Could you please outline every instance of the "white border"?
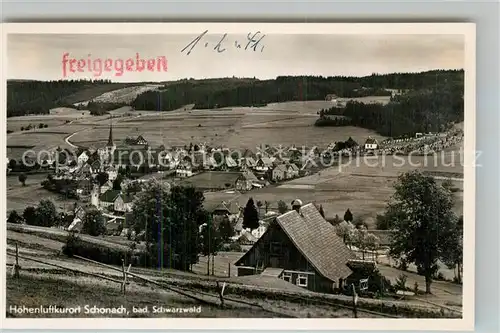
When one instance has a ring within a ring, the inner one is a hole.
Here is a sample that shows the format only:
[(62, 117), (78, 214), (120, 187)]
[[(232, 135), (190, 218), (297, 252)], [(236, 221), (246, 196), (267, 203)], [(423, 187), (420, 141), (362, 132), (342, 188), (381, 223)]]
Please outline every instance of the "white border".
[[(260, 319), (197, 319), (189, 318), (167, 319), (69, 319), (62, 318), (52, 319), (27, 319), (5, 318), (5, 292), (0, 297), (0, 327), (8, 329), (70, 329), (74, 328), (97, 329), (156, 329), (160, 328), (179, 329), (212, 329), (298, 330), (415, 330), (474, 330), (475, 206), (475, 174), (476, 74), (476, 28), (474, 23), (2, 23), (2, 65), (1, 98), (4, 112), (6, 104), (7, 45), (6, 36), (10, 33), (37, 34), (140, 34), (197, 33), (207, 29), (215, 33), (246, 33), (257, 30), (264, 31), (268, 34), (413, 34), (452, 34), (463, 35), (465, 40), (465, 57), (464, 61), (465, 77), (465, 99), (464, 180), (464, 244), (463, 283), (463, 319)], [(0, 261), (0, 278), (2, 290), (6, 290), (5, 267), (6, 237), (0, 237), (0, 248), (3, 254)], [(6, 192), (2, 189), (0, 206), (2, 214), (6, 212)], [(6, 179), (0, 176), (0, 187), (6, 190)], [(6, 120), (1, 130), (6, 143)], [(6, 145), (1, 145), (1, 156), (6, 156)], [(5, 172), (5, 164), (1, 163), (1, 171)], [(2, 230), (7, 231), (2, 218)]]

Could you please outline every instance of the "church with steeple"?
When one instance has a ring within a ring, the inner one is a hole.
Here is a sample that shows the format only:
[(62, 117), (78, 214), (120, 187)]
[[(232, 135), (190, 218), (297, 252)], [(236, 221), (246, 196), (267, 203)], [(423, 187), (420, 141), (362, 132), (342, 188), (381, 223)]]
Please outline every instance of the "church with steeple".
[(116, 146), (113, 139), (112, 124), (111, 122), (110, 124), (108, 141), (106, 145), (106, 152), (108, 156), (112, 156), (115, 150), (116, 150)]
[[(148, 161), (148, 154), (149, 144), (141, 134), (136, 138), (132, 138), (128, 137), (124, 140), (119, 140), (117, 145), (113, 136), (113, 124), (110, 122), (108, 139), (105, 145), (98, 149), (98, 152), (101, 158), (101, 161), (105, 161), (103, 164), (107, 166), (122, 167), (133, 164), (138, 165)], [(159, 157), (153, 156), (154, 161)], [(155, 163), (149, 162), (151, 164)]]

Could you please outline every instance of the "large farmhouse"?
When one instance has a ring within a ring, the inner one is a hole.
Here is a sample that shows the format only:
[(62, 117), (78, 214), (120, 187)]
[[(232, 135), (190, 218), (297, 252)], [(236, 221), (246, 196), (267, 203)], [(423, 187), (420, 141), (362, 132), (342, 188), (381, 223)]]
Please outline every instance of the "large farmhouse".
[(350, 260), (356, 259), (356, 255), (344, 244), (341, 238), (336, 235), (334, 227), (322, 217), (316, 208), (312, 203), (302, 206), (299, 200), (295, 200), (294, 210), (279, 216), (272, 222), (267, 230), (247, 253), (235, 263), (238, 269), (238, 275), (247, 275), (260, 274), (267, 269), (274, 268), (275, 276), (298, 286), (317, 292), (332, 292), (337, 288), (342, 288), (343, 282), (353, 272), (347, 265)]

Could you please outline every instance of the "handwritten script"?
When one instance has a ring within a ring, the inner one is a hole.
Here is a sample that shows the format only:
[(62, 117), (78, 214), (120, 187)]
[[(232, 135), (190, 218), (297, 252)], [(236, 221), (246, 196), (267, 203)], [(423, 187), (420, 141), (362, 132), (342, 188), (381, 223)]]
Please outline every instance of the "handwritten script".
[(247, 33), (247, 39), (242, 42), (237, 40), (231, 41), (226, 33), (220, 38), (216, 44), (211, 44), (207, 41), (203, 42), (204, 36), (208, 33), (208, 29), (201, 34), (195, 38), (181, 50), (181, 53), (185, 53), (186, 55), (190, 55), (194, 48), (201, 42), (202, 47), (209, 48), (213, 48), (213, 51), (220, 53), (225, 52), (229, 48), (244, 49), (242, 50), (255, 52), (259, 51), (262, 52), (264, 48), (262, 41), (265, 35), (258, 31), (254, 33)]

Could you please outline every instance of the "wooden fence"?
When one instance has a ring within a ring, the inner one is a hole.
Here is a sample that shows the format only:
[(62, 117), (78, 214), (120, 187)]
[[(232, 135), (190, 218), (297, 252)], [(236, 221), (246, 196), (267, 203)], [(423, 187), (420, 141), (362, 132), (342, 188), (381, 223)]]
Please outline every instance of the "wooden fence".
[[(298, 316), (287, 313), (280, 312), (262, 305), (233, 298), (224, 295), (224, 292), (228, 286), (226, 282), (215, 281), (216, 285), (216, 294), (205, 292), (195, 288), (191, 288), (168, 285), (131, 272), (131, 264), (126, 268), (123, 258), (121, 268), (105, 264), (100, 262), (76, 255), (72, 257), (81, 260), (122, 273), (122, 279), (119, 279), (95, 273), (83, 271), (48, 262), (19, 254), (18, 244), (16, 243), (14, 253), (7, 251), (7, 255), (11, 256), (15, 258), (11, 273), (14, 278), (19, 278), (21, 269), (19, 263), (19, 259), (30, 261), (61, 269), (102, 279), (119, 284), (122, 293), (126, 294), (126, 286), (131, 284), (131, 277), (136, 279), (176, 293), (194, 300), (202, 304), (224, 308), (227, 304), (252, 306), (259, 309), (282, 317), (297, 318)], [(359, 312), (362, 312), (388, 318), (398, 318), (393, 315), (385, 313), (360, 308), (358, 304), (358, 297), (354, 289), (352, 305), (344, 305), (331, 302), (321, 301), (320, 303), (330, 305), (334, 307), (349, 309), (353, 310), (353, 317), (357, 318)], [(429, 302), (434, 305), (453, 312), (457, 312), (461, 313), (461, 311)], [(208, 301), (199, 295), (214, 299), (213, 301)], [(298, 294), (295, 298), (299, 299), (301, 298)]]
[[(176, 293), (194, 300), (202, 304), (212, 306), (217, 306), (224, 308), (227, 304), (251, 306), (267, 312), (272, 313), (281, 317), (295, 318), (296, 316), (276, 311), (263, 306), (259, 304), (252, 303), (226, 297), (224, 294), (226, 287), (226, 282), (220, 283), (216, 280), (217, 288), (217, 294), (213, 294), (189, 289), (190, 288), (175, 287), (142, 276), (131, 272), (131, 263), (126, 270), (123, 258), (122, 261), (122, 267), (120, 268), (79, 256), (75, 255), (73, 257), (77, 259), (98, 265), (122, 273), (122, 278), (121, 280), (98, 274), (79, 270), (48, 262), (19, 254), (19, 249), (16, 242), (16, 249), (14, 253), (7, 251), (7, 255), (15, 258), (15, 262), (12, 265), (12, 275), (15, 279), (20, 277), (21, 266), (19, 264), (19, 259), (30, 261), (65, 270), (75, 273), (87, 275), (102, 279), (119, 284), (122, 293), (126, 295), (126, 286), (130, 284), (130, 277), (135, 278), (142, 281)], [(209, 301), (197, 295), (202, 295), (215, 300)]]

